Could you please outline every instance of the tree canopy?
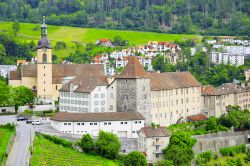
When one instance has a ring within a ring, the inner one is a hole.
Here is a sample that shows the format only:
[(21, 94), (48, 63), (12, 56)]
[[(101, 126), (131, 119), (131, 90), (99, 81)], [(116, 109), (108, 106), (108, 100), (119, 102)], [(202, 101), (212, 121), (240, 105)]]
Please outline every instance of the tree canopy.
[(248, 0), (164, 0), (131, 0), (127, 1), (121, 0), (67, 0), (18, 0), (2, 0), (0, 3), (0, 16), (1, 20), (10, 21), (16, 21), (40, 23), (43, 15), (47, 16), (48, 23), (58, 25), (69, 25), (85, 27), (93, 27), (115, 29), (127, 29), (177, 33), (198, 33), (214, 35), (249, 35), (250, 31), (250, 22), (249, 13), (250, 1)]

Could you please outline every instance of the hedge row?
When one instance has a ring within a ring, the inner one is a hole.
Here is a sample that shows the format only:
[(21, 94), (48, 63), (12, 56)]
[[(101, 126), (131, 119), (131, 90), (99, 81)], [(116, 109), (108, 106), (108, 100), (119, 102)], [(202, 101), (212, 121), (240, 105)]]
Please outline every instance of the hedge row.
[(52, 136), (44, 134), (42, 134), (43, 137), (55, 143), (56, 144), (57, 144), (61, 145), (65, 147), (72, 148), (73, 144), (73, 143), (64, 139), (56, 137), (57, 136)]
[(222, 156), (234, 156), (235, 154), (244, 153), (246, 152), (246, 146), (245, 144), (241, 144), (239, 145), (230, 147), (222, 148), (221, 147), (220, 152)]
[(212, 151), (207, 151), (202, 153), (201, 153), (197, 155), (197, 161), (199, 165), (204, 165), (209, 162), (212, 158)]

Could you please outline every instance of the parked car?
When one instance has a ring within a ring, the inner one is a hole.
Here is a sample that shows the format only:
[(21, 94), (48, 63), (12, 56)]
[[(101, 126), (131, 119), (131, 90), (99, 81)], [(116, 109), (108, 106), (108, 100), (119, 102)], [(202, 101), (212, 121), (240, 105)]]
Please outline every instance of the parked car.
[(18, 116), (17, 121), (27, 121), (29, 119), (26, 117), (19, 117)]
[(32, 123), (32, 125), (39, 125), (43, 124), (41, 120), (33, 120)]
[(32, 124), (32, 120), (27, 120), (26, 123), (28, 124)]

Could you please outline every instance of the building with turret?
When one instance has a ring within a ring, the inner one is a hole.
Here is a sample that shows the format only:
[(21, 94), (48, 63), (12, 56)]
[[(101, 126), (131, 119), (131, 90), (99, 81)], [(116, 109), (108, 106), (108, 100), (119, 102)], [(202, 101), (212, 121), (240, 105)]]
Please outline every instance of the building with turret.
[(90, 76), (94, 75), (99, 76), (104, 76), (104, 66), (100, 64), (96, 65), (92, 64), (52, 64), (52, 46), (47, 34), (47, 26), (45, 22), (45, 17), (41, 26), (41, 38), (38, 42), (37, 49), (37, 62), (32, 64), (23, 64), (20, 70), (10, 72), (9, 79), (9, 85), (16, 86), (24, 86), (33, 90), (37, 95), (37, 97), (45, 99), (58, 100), (59, 98), (59, 91), (63, 84), (72, 79), (79, 76)]

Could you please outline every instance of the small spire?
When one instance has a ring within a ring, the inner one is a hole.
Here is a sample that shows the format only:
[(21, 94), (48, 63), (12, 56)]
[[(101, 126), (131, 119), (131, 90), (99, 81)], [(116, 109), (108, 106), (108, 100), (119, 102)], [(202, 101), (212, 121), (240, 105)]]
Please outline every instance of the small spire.
[(45, 16), (43, 16), (43, 24), (47, 24), (45, 22)]

